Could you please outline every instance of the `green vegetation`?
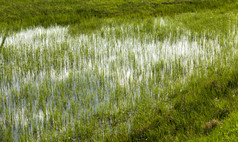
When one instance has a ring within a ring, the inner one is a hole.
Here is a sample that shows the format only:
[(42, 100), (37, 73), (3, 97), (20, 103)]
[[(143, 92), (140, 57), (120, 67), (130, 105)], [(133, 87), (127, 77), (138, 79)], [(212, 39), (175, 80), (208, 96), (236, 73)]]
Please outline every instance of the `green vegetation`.
[(218, 126), (210, 135), (203, 137), (195, 139), (190, 140), (192, 141), (237, 141), (237, 134), (238, 130), (237, 129), (238, 126), (237, 121), (237, 117), (238, 119), (237, 113), (232, 113), (229, 118), (224, 121), (220, 124)]
[(238, 85), (238, 57), (237, 52), (238, 34), (237, 0), (232, 0), (182, 0), (178, 1), (174, 0), (133, 0), (129, 1), (119, 0), (96, 0), (92, 1), (84, 0), (22, 0), (8, 1), (0, 0), (0, 44), (0, 141), (207, 141), (228, 140), (233, 141), (237, 139), (238, 99), (237, 91)]
[(0, 0), (0, 27), (2, 28), (19, 29), (31, 26), (37, 26), (39, 25), (47, 27), (47, 26), (56, 24), (65, 25), (74, 25), (79, 30), (85, 30), (96, 29), (102, 25), (104, 20), (101, 18), (113, 18), (113, 17), (125, 19), (128, 19), (135, 18), (133, 19), (159, 16), (176, 15), (180, 13), (191, 12), (210, 11), (210, 10), (223, 12), (230, 11), (231, 9), (235, 11), (237, 6), (236, 0), (189, 0), (147, 0), (143, 1), (139, 0), (83, 0), (12, 0), (10, 1)]

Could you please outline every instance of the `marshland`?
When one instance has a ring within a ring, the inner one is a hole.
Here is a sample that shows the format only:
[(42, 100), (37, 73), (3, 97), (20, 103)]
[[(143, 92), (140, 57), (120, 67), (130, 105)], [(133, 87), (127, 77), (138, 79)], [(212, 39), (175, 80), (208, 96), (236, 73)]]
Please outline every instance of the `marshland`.
[(237, 10), (238, 2), (234, 0), (225, 1), (221, 0), (169, 0), (140, 0), (125, 1), (95, 0), (91, 1), (79, 0), (16, 0), (8, 1), (0, 0), (0, 124), (0, 141), (155, 141), (236, 141), (237, 137), (238, 102), (238, 55), (238, 17)]

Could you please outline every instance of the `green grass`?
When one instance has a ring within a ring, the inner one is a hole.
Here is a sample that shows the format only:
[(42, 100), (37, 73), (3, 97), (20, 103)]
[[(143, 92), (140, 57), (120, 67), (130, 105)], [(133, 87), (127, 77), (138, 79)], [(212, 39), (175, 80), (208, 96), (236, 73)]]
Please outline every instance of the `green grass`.
[(238, 126), (237, 121), (238, 115), (237, 117), (237, 112), (233, 112), (235, 113), (231, 113), (224, 121), (220, 122), (220, 124), (215, 128), (209, 134), (202, 137), (199, 137), (191, 139), (190, 141), (237, 141), (237, 132), (238, 132), (237, 128)]
[[(224, 1), (222, 0), (209, 0), (201, 1), (197, 0), (185, 1), (170, 1), (170, 3), (166, 3), (166, 0), (150, 0), (142, 1), (138, 0), (126, 1), (118, 0), (114, 1), (108, 0), (99, 1), (75, 0), (60, 0), (54, 1), (46, 0), (42, 1), (36, 0), (31, 1), (23, 0), (14, 0), (10, 1), (0, 0), (0, 11), (0, 28), (18, 29), (30, 26), (38, 26), (36, 25), (47, 26), (56, 24), (65, 25), (75, 25), (80, 31), (83, 30), (97, 29), (101, 25), (103, 20), (100, 18), (111, 18), (113, 17), (127, 19), (133, 19), (160, 16), (175, 15), (180, 13), (191, 12), (197, 12), (211, 10), (219, 11), (223, 12), (232, 10), (235, 11), (237, 5), (235, 0)], [(92, 19), (94, 24), (91, 23)]]
[(0, 28), (2, 32), (0, 36), (0, 84), (0, 141), (118, 141), (199, 141), (236, 140), (237, 100), (238, 77), (237, 34), (237, 1), (210, 0), (202, 1), (173, 1), (151, 0), (142, 2), (138, 0), (130, 1), (100, 1), (74, 0), (42, 1), (38, 0), (28, 1), (24, 0), (8, 1), (0, 0)]
[[(208, 76), (195, 79), (187, 83), (189, 84), (186, 88), (179, 86), (175, 91), (171, 91), (175, 94), (170, 96), (173, 97), (169, 100), (173, 101), (170, 111), (161, 111), (161, 107), (152, 110), (155, 112), (158, 111), (155, 115), (157, 117), (153, 117), (149, 120), (144, 120), (141, 125), (145, 126), (146, 122), (150, 123), (146, 129), (139, 128), (133, 136), (140, 140), (144, 140), (146, 139), (152, 141), (160, 140), (163, 141), (172, 141), (170, 140), (181, 141), (188, 140), (195, 136), (205, 137), (203, 140), (201, 137), (201, 142), (205, 139), (211, 140), (215, 139), (220, 140), (216, 136), (216, 130), (213, 134), (211, 139), (209, 134), (206, 138), (206, 134), (204, 134), (204, 127), (206, 123), (214, 119), (222, 122), (232, 111), (237, 112), (237, 93), (230, 93), (232, 89), (237, 87), (237, 75), (236, 70), (222, 68), (221, 70), (226, 70), (225, 73), (217, 74), (213, 72)], [(144, 116), (148, 116), (150, 112), (145, 112)], [(140, 122), (141, 117), (135, 121)], [(231, 137), (230, 138), (235, 140), (235, 136)], [(232, 77), (232, 79), (226, 76)], [(181, 88), (185, 88), (182, 91)], [(225, 126), (226, 124), (220, 124)], [(213, 130), (212, 128), (209, 132)], [(194, 139), (190, 140), (193, 141)]]

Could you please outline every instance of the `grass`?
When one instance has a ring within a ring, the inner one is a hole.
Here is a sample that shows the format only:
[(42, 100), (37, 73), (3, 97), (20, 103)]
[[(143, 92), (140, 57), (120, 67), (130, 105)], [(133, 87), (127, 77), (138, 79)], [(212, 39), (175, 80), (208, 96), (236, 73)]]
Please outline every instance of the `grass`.
[(74, 25), (80, 31), (88, 30), (92, 30), (96, 29), (102, 25), (102, 18), (112, 18), (114, 17), (126, 19), (131, 18), (137, 19), (138, 17), (142, 18), (158, 16), (162, 16), (173, 15), (181, 13), (190, 12), (203, 11), (208, 9), (217, 11), (229, 11), (236, 8), (236, 1), (234, 0), (227, 1), (217, 0), (215, 1), (211, 0), (199, 1), (195, 0), (189, 1), (170, 1), (171, 3), (165, 5), (166, 0), (159, 0), (137, 1), (139, 0), (125, 1), (120, 0), (114, 1), (107, 0), (99, 1), (71, 0), (63, 0), (51, 1), (47, 0), (41, 1), (36, 0), (32, 1), (22, 0), (17, 0), (8, 2), (1, 0), (0, 13), (1, 17), (0, 21), (0, 27), (4, 28), (15, 29), (15, 30), (31, 26), (35, 26), (39, 25), (47, 27), (47, 26), (56, 24), (65, 25)]
[[(238, 58), (236, 54), (237, 48), (237, 16), (235, 12), (236, 1), (176, 1), (112, 1), (36, 1), (2, 1), (0, 26), (3, 31), (0, 38), (2, 44), (0, 58), (0, 82), (1, 87), (0, 96), (0, 141), (147, 141), (200, 141), (207, 140), (213, 141), (222, 136), (227, 129), (234, 129), (232, 125), (235, 121), (237, 110), (237, 98), (236, 94), (238, 73), (237, 74)], [(235, 139), (234, 131), (229, 131), (224, 139)]]
[(221, 124), (208, 135), (200, 138), (195, 138), (191, 140), (194, 141), (236, 141), (237, 137), (237, 113), (232, 113), (227, 119), (222, 122), (222, 124)]

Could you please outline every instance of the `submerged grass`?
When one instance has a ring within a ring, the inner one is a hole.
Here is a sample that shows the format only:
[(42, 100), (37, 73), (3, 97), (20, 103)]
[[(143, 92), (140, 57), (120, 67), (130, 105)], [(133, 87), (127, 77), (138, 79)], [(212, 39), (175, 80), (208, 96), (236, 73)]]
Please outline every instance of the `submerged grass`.
[[(237, 109), (237, 97), (236, 92), (238, 75), (237, 70), (238, 63), (237, 50), (237, 16), (234, 9), (227, 12), (223, 11), (236, 7), (236, 1), (173, 1), (95, 1), (78, 1), (74, 0), (64, 1), (1, 1), (2, 15), (0, 24), (2, 30), (10, 29), (8, 37), (1, 35), (0, 40), (2, 44), (0, 58), (0, 141), (146, 141), (158, 141), (215, 140), (223, 134), (235, 120)], [(222, 125), (227, 125), (227, 129), (217, 130)], [(164, 16), (163, 18), (146, 17), (155, 15)], [(236, 135), (229, 135), (233, 140)], [(231, 119), (227, 119), (231, 113)], [(212, 139), (206, 136), (211, 135)]]

